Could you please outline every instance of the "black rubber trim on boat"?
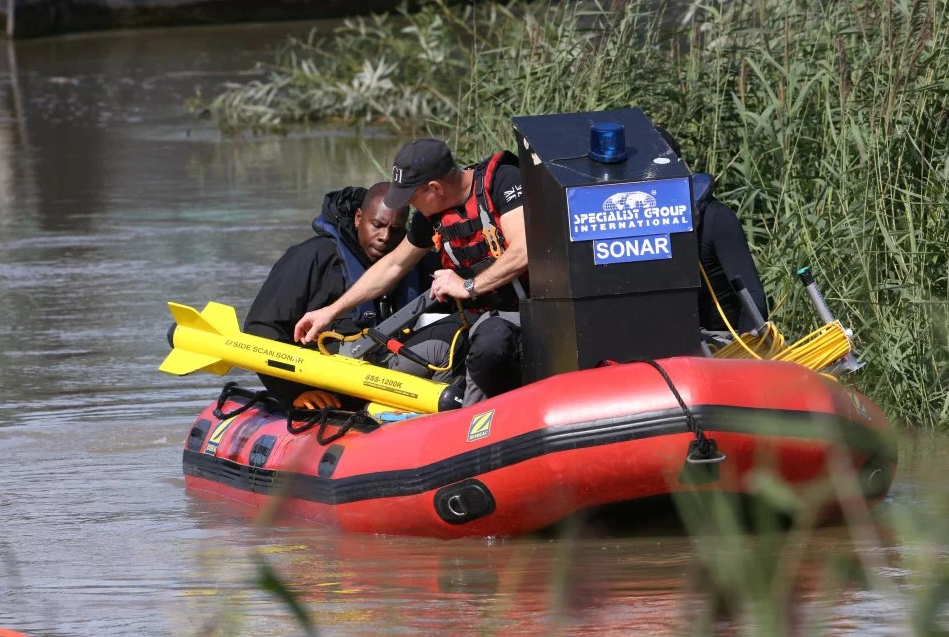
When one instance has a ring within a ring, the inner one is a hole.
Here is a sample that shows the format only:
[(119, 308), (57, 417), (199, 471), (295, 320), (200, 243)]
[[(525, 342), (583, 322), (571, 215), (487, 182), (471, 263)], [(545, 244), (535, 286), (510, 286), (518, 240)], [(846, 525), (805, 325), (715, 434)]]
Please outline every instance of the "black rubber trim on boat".
[(272, 435), (262, 435), (255, 442), (249, 455), (249, 462), (250, 466), (257, 468), (263, 467), (272, 451), (276, 441), (276, 436)]
[(210, 420), (204, 419), (200, 419), (196, 421), (189, 434), (186, 445), (187, 449), (195, 452), (199, 451), (212, 424)]
[(317, 475), (321, 478), (330, 478), (335, 470), (337, 466), (342, 454), (346, 450), (343, 445), (334, 444), (327, 448), (321, 458), (318, 465)]
[(496, 509), (496, 502), (488, 487), (478, 480), (471, 479), (444, 487), (438, 490), (434, 496), (433, 501), (436, 512), (442, 520), (450, 524), (457, 525), (463, 524), (490, 514)]
[[(600, 419), (542, 429), (476, 449), (418, 468), (370, 473), (337, 479), (265, 469), (255, 469), (226, 459), (185, 450), (183, 456), (183, 469), (186, 474), (220, 483), (238, 489), (266, 494), (282, 491), (289, 497), (326, 504), (342, 504), (358, 501), (420, 494), (499, 469), (552, 453), (666, 435), (691, 434), (681, 410), (677, 408), (622, 418)], [(832, 440), (853, 449), (876, 455), (890, 462), (896, 462), (896, 449), (892, 441), (864, 425), (832, 415), (790, 410), (774, 410), (717, 406), (698, 406), (691, 410), (704, 429), (718, 432), (747, 433), (804, 440)]]

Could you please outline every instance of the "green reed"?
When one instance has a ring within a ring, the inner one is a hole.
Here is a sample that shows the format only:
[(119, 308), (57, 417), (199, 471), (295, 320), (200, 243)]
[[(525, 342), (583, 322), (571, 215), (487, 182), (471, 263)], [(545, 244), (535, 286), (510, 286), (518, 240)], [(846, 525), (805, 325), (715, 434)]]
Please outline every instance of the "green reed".
[[(223, 92), (207, 103), (198, 95), (188, 101), (193, 112), (212, 117), (225, 130), (283, 131), (289, 126), (328, 120), (349, 125), (364, 123), (385, 123), (397, 130), (429, 120), (448, 120), (457, 114), (457, 86), (464, 81), (468, 66), (462, 42), (471, 38), (467, 14), (457, 16), (440, 2), (427, 5), (420, 13), (409, 14), (403, 10), (401, 19), (377, 15), (346, 20), (330, 37), (321, 38), (314, 29), (307, 38), (289, 37), (270, 63), (258, 63), (257, 68), (265, 77), (243, 84), (225, 83)], [(483, 24), (490, 25), (494, 18), (488, 18)]]
[(860, 387), (897, 419), (915, 425), (946, 427), (949, 422), (949, 312), (949, 217), (946, 204), (949, 179), (949, 31), (946, 0), (920, 0), (699, 2), (673, 10), (648, 0), (634, 0), (611, 10), (594, 3), (477, 4), (476, 11), (432, 3), (415, 15), (349, 20), (327, 39), (291, 39), (271, 64), (261, 65), (267, 79), (228, 87), (208, 105), (197, 99), (191, 104), (227, 128), (277, 129), (324, 120), (349, 124), (384, 122), (403, 132), (423, 130), (444, 137), (468, 160), (512, 144), (510, 116), (637, 106), (680, 139), (689, 168), (716, 175), (718, 196), (741, 216), (767, 289), (778, 306), (774, 318), (789, 337), (804, 335), (817, 324), (793, 272), (804, 264), (812, 267), (833, 310), (855, 331), (857, 349), (868, 366), (859, 378)]

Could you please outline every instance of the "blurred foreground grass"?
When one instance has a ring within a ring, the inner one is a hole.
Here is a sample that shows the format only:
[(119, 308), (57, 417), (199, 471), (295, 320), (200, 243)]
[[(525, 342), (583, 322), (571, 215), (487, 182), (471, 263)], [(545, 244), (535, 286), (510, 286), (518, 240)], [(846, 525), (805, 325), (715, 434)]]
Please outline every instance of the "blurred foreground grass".
[[(201, 630), (183, 632), (189, 635), (239, 635), (269, 622), (294, 629), (263, 634), (350, 635), (374, 634), (569, 635), (819, 635), (870, 634), (944, 635), (949, 577), (949, 501), (941, 475), (949, 448), (940, 434), (903, 438), (901, 453), (902, 464), (893, 495), (871, 512), (856, 494), (858, 476), (839, 463), (827, 478), (795, 493), (763, 466), (755, 480), (756, 499), (742, 502), (724, 493), (685, 493), (662, 505), (634, 509), (628, 524), (606, 524), (601, 519), (577, 517), (542, 535), (525, 538), (443, 541), (319, 531), (314, 538), (275, 524), (278, 506), (256, 519), (257, 548), (231, 565), (236, 574), (229, 595), (203, 600)], [(841, 524), (820, 527), (816, 513), (824, 503), (843, 501)]]

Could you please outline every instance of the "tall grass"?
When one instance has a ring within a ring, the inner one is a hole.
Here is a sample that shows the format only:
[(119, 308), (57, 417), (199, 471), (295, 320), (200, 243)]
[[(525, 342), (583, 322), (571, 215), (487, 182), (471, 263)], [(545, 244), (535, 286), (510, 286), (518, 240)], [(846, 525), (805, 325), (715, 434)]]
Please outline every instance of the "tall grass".
[(949, 217), (946, 203), (949, 171), (949, 29), (947, 0), (884, 0), (805, 2), (762, 0), (698, 2), (672, 11), (649, 0), (633, 0), (612, 10), (593, 3), (476, 4), (476, 9), (447, 8), (437, 1), (415, 15), (349, 21), (328, 40), (291, 40), (267, 68), (268, 80), (230, 86), (209, 104), (193, 102), (223, 126), (271, 129), (328, 119), (349, 124), (382, 120), (402, 132), (421, 129), (448, 139), (463, 157), (474, 159), (512, 143), (510, 116), (637, 106), (679, 138), (689, 167), (716, 175), (718, 197), (733, 207), (742, 219), (768, 292), (781, 303), (774, 318), (791, 335), (808, 332), (816, 320), (792, 273), (801, 265), (812, 266), (834, 311), (856, 331), (858, 350), (868, 364), (858, 384), (896, 419), (912, 425), (949, 427)]

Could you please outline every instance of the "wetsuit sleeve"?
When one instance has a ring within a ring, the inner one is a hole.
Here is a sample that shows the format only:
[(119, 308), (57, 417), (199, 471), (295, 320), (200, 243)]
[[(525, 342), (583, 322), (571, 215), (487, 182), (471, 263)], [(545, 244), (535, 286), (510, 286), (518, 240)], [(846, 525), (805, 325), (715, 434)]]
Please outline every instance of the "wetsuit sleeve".
[(406, 236), (410, 244), (417, 248), (428, 249), (434, 246), (433, 240), (434, 228), (430, 220), (423, 215), (419, 211), (414, 211), (411, 216), (407, 225)]
[(518, 166), (506, 164), (498, 167), (492, 180), (490, 196), (499, 214), (502, 215), (523, 205), (521, 175)]
[[(768, 314), (766, 296), (752, 257), (740, 222), (736, 214), (721, 202), (714, 200), (706, 206), (704, 224), (710, 224), (707, 229), (708, 233), (724, 274), (729, 281), (739, 275), (762, 316), (767, 320)], [(750, 316), (742, 309), (738, 327), (741, 332), (754, 328)]]

